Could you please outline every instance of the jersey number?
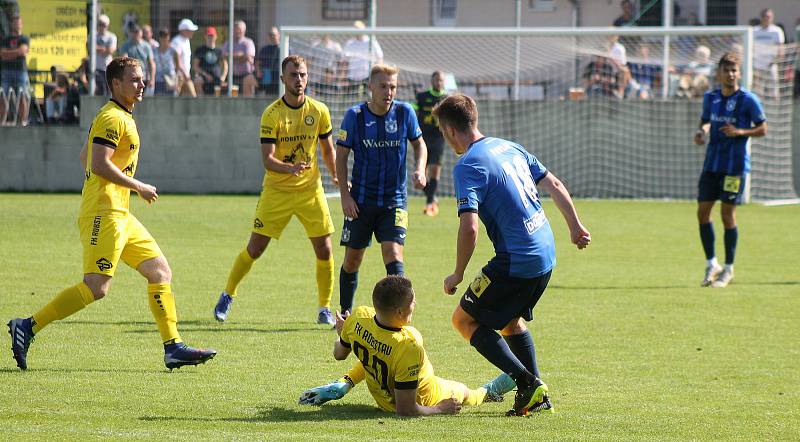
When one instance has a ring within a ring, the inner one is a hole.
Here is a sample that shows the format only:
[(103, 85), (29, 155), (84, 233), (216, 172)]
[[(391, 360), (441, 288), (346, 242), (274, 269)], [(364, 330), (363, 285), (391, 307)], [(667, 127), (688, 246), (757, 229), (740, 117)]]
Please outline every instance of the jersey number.
[(366, 348), (357, 341), (353, 341), (353, 350), (355, 355), (362, 363), (367, 373), (380, 384), (381, 389), (389, 393), (388, 386), (388, 366), (386, 362), (374, 355), (370, 355)]
[(511, 177), (514, 184), (517, 189), (523, 205), (527, 208), (531, 203), (535, 203), (538, 199), (536, 187), (527, 164), (523, 158), (519, 156), (514, 156), (512, 161), (513, 165), (506, 161), (501, 164), (507, 175)]

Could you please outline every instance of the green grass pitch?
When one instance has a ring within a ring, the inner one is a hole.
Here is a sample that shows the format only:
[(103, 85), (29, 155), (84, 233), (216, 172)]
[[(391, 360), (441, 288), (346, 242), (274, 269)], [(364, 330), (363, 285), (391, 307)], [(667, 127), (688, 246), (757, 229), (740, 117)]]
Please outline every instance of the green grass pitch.
[[(589, 248), (580, 252), (568, 243), (566, 226), (552, 203), (545, 203), (558, 246), (558, 266), (531, 324), (543, 377), (550, 387), (557, 413), (524, 419), (502, 417), (514, 395), (510, 393), (504, 403), (464, 409), (460, 415), (403, 420), (377, 410), (363, 384), (340, 401), (317, 408), (296, 405), (301, 391), (331, 381), (346, 371), (352, 361), (335, 362), (330, 354), (335, 332), (313, 323), (317, 313), (313, 253), (298, 221), (292, 221), (280, 240), (273, 242), (245, 280), (228, 322), (218, 325), (211, 313), (233, 260), (246, 243), (257, 196), (166, 196), (150, 207), (136, 200), (132, 210), (159, 242), (173, 268), (180, 329), (188, 344), (215, 347), (220, 354), (206, 365), (167, 372), (163, 365), (163, 351), (145, 299), (146, 282), (130, 268), (120, 268), (107, 298), (41, 332), (30, 348), (28, 372), (19, 372), (11, 356), (9, 337), (3, 332), (0, 354), (0, 425), (3, 439), (64, 440), (110, 439), (151, 440), (505, 440), (796, 440), (800, 438), (800, 266), (800, 206), (766, 207), (750, 204), (739, 208), (740, 239), (734, 283), (722, 290), (699, 287), (704, 265), (692, 202), (577, 200), (578, 209), (594, 240)], [(81, 197), (75, 195), (0, 194), (0, 320), (30, 315), (61, 289), (80, 281), (81, 255), (75, 218)], [(442, 279), (453, 269), (457, 220), (452, 200), (444, 197), (438, 218), (423, 217), (421, 200), (412, 198), (405, 267), (415, 286), (418, 302), (413, 324), (422, 332), (436, 375), (479, 386), (498, 372), (453, 331), (449, 319), (458, 298), (442, 294)], [(356, 303), (369, 303), (372, 284), (385, 273), (377, 248), (372, 247), (364, 260)], [(491, 255), (491, 245), (483, 232), (461, 291)], [(330, 201), (337, 230), (342, 224), (338, 199)], [(337, 278), (343, 251), (334, 235)], [(719, 256), (723, 254), (719, 216), (715, 209)]]

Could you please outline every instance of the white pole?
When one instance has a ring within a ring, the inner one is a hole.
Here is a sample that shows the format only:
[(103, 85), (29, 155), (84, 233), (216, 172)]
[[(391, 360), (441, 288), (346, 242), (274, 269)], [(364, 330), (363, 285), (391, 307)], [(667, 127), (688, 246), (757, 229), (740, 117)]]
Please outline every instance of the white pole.
[[(289, 54), (289, 35), (283, 31), (281, 27), (280, 32), (281, 38), (279, 51), (280, 55), (279, 59), (281, 63)], [(279, 81), (278, 84), (279, 88), (278, 92), (279, 96), (283, 96), (285, 92), (285, 86), (283, 81)], [(282, 72), (279, 74), (282, 75)]]
[[(663, 49), (662, 68), (662, 100), (668, 100), (669, 82), (670, 43), (670, 35), (666, 32), (663, 39), (664, 51)], [(663, 0), (662, 26), (665, 31), (669, 30), (671, 28), (672, 16), (672, 11), (673, 5), (672, 0)]]
[[(373, 30), (373, 32), (376, 27), (377, 19), (377, 0), (370, 0), (369, 24), (369, 28)], [(369, 50), (368, 55), (370, 73), (373, 63), (373, 54), (375, 42), (375, 35), (372, 31), (369, 38)]]
[[(520, 37), (518, 34), (515, 38), (515, 67), (513, 91), (513, 100), (519, 100), (520, 72), (520, 60), (521, 42)], [(516, 22), (515, 24), (517, 29), (521, 29), (522, 0), (516, 0)]]
[(90, 26), (89, 49), (89, 72), (86, 73), (89, 84), (89, 95), (94, 95), (96, 90), (95, 78), (95, 74), (97, 66), (96, 51), (96, 47), (97, 43), (96, 39), (97, 35), (97, 0), (92, 0), (92, 9)]
[(228, 73), (228, 85), (227, 96), (230, 97), (232, 96), (233, 88), (233, 36), (234, 20), (235, 0), (229, 0), (229, 9), (228, 32), (228, 64), (229, 68)]

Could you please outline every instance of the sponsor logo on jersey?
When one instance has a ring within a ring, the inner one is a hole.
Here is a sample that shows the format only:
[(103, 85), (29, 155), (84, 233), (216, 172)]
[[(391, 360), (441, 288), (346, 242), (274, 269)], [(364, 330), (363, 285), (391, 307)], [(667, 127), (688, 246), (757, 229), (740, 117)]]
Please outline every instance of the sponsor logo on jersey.
[(108, 259), (104, 258), (101, 258), (96, 261), (97, 267), (98, 265), (99, 270), (103, 271), (111, 269), (113, 265)]
[(110, 141), (117, 142), (119, 141), (119, 137), (118, 133), (115, 129), (111, 128), (106, 128), (106, 133), (105, 138), (109, 140)]
[(255, 218), (254, 223), (254, 227), (257, 228), (262, 228), (264, 227), (263, 223), (259, 218)]
[(315, 120), (313, 116), (311, 115), (307, 115), (304, 120), (304, 123), (309, 126), (311, 126), (314, 124)]
[(540, 210), (531, 217), (525, 220), (524, 224), (528, 233), (531, 234), (535, 233), (538, 230), (545, 224), (547, 220), (543, 210)]
[(728, 112), (732, 112), (736, 107), (736, 100), (728, 100), (726, 104), (726, 109)]
[(389, 120), (385, 121), (385, 129), (387, 133), (396, 133), (398, 129), (398, 127), (397, 120)]
[(365, 139), (361, 141), (365, 148), (383, 148), (400, 147), (401, 143), (401, 140), (381, 140), (369, 139)]
[(277, 141), (283, 142), (287, 142), (302, 141), (313, 138), (312, 136), (305, 134), (299, 134), (301, 135), (283, 136), (279, 137)]
[(135, 167), (135, 163), (131, 163), (122, 170), (123, 173), (128, 176), (131, 177), (134, 175)]
[(370, 127), (376, 124), (376, 121), (370, 121), (365, 123), (365, 127)]
[(467, 205), (468, 203), (468, 198), (461, 198), (457, 199), (457, 205), (459, 206), (463, 205)]
[(338, 140), (341, 141), (345, 141), (347, 138), (347, 131), (341, 128), (338, 134)]

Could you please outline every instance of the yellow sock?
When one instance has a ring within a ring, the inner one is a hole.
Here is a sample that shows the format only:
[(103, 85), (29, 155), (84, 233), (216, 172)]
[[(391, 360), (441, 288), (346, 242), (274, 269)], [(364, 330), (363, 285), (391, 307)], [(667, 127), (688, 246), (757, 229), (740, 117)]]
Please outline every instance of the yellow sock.
[(175, 303), (173, 294), (169, 283), (158, 283), (156, 284), (148, 284), (148, 301), (150, 308), (159, 330), (163, 343), (177, 343), (182, 342), (177, 329), (177, 316)]
[(39, 311), (33, 315), (33, 320), (34, 324), (32, 328), (34, 333), (37, 333), (51, 322), (63, 319), (75, 313), (91, 303), (95, 300), (92, 292), (84, 282), (83, 282), (62, 291)]
[(467, 394), (462, 403), (464, 405), (474, 406), (482, 404), (487, 393), (486, 389), (482, 387), (474, 390), (468, 388)]
[(316, 277), (318, 289), (318, 302), (320, 307), (330, 308), (330, 304), (332, 297), (334, 282), (334, 261), (331, 256), (328, 260), (316, 260)]
[(246, 249), (238, 255), (230, 272), (225, 291), (232, 297), (237, 297), (237, 290), (240, 283), (250, 270), (255, 260), (251, 257)]
[(346, 378), (350, 380), (354, 386), (365, 379), (365, 371), (361, 362), (357, 361), (349, 370), (345, 377), (339, 379), (338, 382), (342, 382), (346, 381)]

